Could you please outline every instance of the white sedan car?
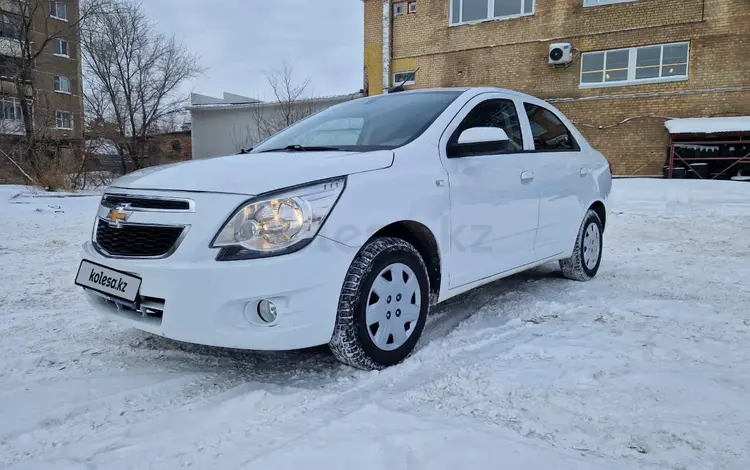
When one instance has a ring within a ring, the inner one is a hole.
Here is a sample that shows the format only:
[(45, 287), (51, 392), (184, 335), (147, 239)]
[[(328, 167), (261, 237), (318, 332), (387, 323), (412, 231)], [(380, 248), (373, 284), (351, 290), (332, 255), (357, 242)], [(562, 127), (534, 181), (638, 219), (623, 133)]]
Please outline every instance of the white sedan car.
[(611, 188), (611, 172), (608, 162), (555, 107), (529, 95), (493, 88), (411, 90), (355, 100), (326, 109), (272, 136), (249, 153), (151, 168), (118, 178), (105, 192), (75, 281), (100, 311), (130, 326), (179, 341), (239, 349), (288, 350), (328, 344), (336, 358), (358, 368), (375, 369), (397, 364), (410, 354), (422, 333), (430, 306), (477, 287), (544, 263), (558, 260), (564, 277), (580, 281), (592, 279), (599, 269), (606, 216), (605, 204)]

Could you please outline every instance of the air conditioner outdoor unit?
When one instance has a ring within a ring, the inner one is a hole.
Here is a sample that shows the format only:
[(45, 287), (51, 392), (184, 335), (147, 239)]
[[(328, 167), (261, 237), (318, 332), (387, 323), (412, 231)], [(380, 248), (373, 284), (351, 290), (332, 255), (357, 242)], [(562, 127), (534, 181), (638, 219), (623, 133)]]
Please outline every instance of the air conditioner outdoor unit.
[(570, 43), (557, 43), (549, 45), (549, 52), (548, 56), (549, 64), (555, 65), (564, 64), (568, 64), (572, 62), (572, 47)]

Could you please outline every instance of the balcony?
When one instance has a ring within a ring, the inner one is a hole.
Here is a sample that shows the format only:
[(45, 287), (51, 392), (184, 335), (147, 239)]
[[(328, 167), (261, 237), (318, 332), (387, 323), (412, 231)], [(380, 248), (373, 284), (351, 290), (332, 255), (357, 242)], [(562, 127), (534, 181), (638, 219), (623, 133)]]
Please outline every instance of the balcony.
[(0, 118), (0, 135), (15, 135), (20, 136), (25, 135), (25, 128), (23, 120), (18, 120), (4, 119)]
[[(0, 0), (0, 10), (18, 15), (22, 14), (22, 10), (18, 1), (16, 0)], [(29, 8), (27, 5), (25, 8)]]
[(21, 48), (18, 39), (7, 37), (0, 37), (0, 55), (3, 56), (14, 57), (18, 58), (22, 56), (21, 52)]
[[(5, 95), (17, 96), (17, 87), (15, 83), (12, 78), (0, 75), (0, 94)], [(25, 91), (25, 96), (31, 97), (33, 93), (32, 87), (29, 85), (27, 85)]]

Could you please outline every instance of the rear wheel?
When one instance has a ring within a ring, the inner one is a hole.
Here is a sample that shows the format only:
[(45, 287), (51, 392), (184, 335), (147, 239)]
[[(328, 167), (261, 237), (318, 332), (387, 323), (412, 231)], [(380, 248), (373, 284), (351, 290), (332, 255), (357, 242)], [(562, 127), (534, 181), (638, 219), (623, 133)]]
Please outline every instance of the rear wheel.
[(423, 330), (429, 306), (429, 281), (425, 264), (421, 256), (413, 246), (401, 239), (382, 237), (368, 242), (355, 259), (350, 267), (341, 292), (335, 330), (329, 345), (336, 358), (345, 363), (361, 369), (379, 369), (399, 363), (412, 352)]
[(598, 214), (593, 210), (589, 210), (586, 215), (580, 228), (572, 256), (559, 262), (564, 277), (572, 280), (583, 281), (587, 281), (595, 277), (599, 269), (601, 261), (603, 244), (602, 233), (603, 233), (601, 220)]

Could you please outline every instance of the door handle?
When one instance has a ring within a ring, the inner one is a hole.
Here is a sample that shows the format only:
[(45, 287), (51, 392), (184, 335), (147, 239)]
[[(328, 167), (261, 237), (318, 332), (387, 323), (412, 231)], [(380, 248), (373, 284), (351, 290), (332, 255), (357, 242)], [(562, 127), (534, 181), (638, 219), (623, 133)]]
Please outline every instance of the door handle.
[(535, 175), (532, 171), (525, 171), (521, 173), (520, 178), (522, 182), (529, 182), (533, 180)]
[(583, 177), (587, 176), (592, 171), (588, 168), (581, 168), (580, 171), (580, 176)]

